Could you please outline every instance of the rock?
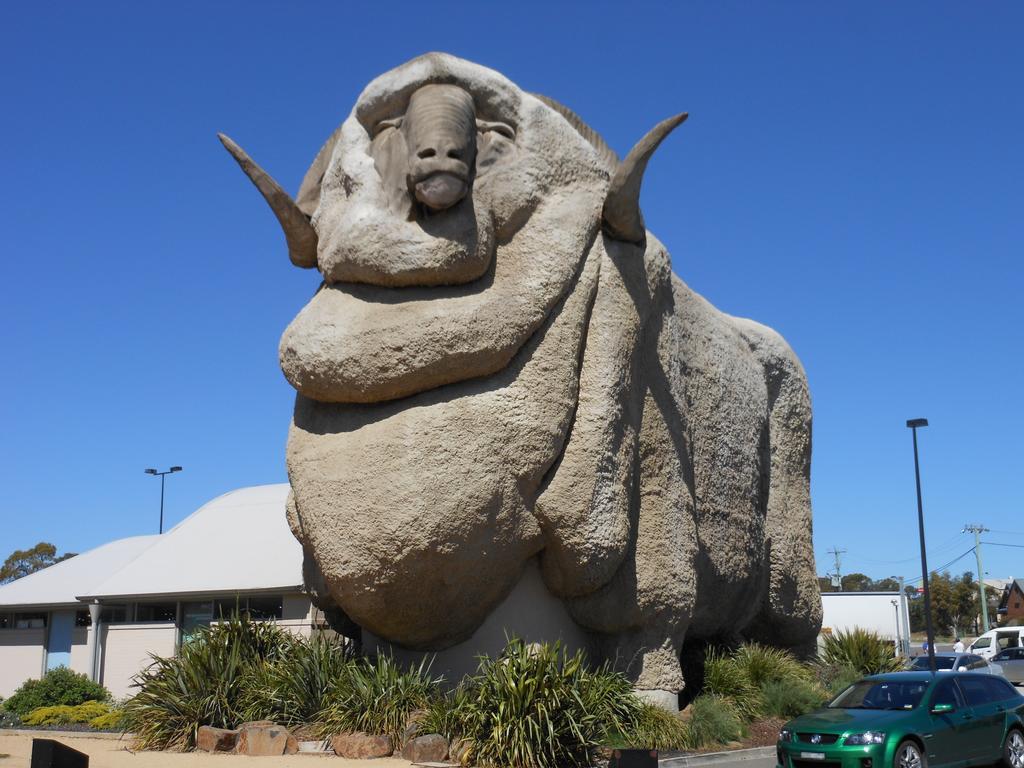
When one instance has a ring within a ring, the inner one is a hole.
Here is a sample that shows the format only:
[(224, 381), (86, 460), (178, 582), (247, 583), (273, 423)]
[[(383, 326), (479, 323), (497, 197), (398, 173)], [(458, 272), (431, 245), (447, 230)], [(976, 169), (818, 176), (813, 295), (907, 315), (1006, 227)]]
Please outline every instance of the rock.
[[(298, 393), (288, 440), (289, 522), (306, 555), (305, 572), (320, 607), (342, 614), (370, 633), (411, 650), (442, 650), (468, 639), (516, 585), (528, 561), (539, 556), (547, 590), (563, 601), (574, 622), (601, 639), (600, 656), (617, 664), (639, 688), (669, 704), (684, 685), (680, 661), (684, 641), (737, 636), (798, 650), (813, 645), (822, 617), (812, 548), (809, 486), (811, 406), (804, 370), (790, 347), (771, 329), (717, 310), (672, 273), (668, 252), (643, 226), (638, 204), (642, 175), (653, 150), (683, 118), (679, 114), (654, 128), (621, 163), (601, 139), (566, 108), (523, 91), (500, 74), (446, 54), (424, 55), (371, 81), (302, 182), (300, 208), (279, 190), (267, 196), (294, 243), (298, 237), (315, 240), (312, 254), (324, 283), (285, 331), (280, 344), (281, 369)], [(447, 145), (453, 154), (437, 153), (431, 142)]]
[(443, 761), (448, 754), (448, 741), (438, 734), (428, 734), (410, 739), (402, 749), (401, 755), (404, 759), (414, 763), (430, 763)]
[(288, 755), (297, 753), (300, 751), (299, 740), (289, 732), (284, 753)]
[(331, 737), (331, 743), (336, 754), (342, 757), (352, 759), (361, 759), (378, 758), (390, 756), (394, 751), (391, 737), (382, 735), (369, 735), (363, 732), (337, 734)]
[(297, 743), (285, 727), (264, 721), (258, 721), (244, 724), (238, 728), (238, 736), (235, 748), (235, 753), (251, 756), (280, 756), (286, 753), (290, 746), (297, 752)]
[(231, 752), (235, 747), (238, 736), (238, 730), (223, 729), (210, 726), (200, 726), (197, 735), (196, 747), (197, 751), (212, 752)]

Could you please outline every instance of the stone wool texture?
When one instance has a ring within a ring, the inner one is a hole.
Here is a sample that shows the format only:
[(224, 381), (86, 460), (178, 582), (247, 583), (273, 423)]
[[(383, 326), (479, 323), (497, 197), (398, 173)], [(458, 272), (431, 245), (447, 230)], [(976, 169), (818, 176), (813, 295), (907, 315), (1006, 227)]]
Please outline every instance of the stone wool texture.
[(804, 373), (792, 350), (772, 329), (719, 312), (671, 273), (668, 253), (649, 232), (639, 243), (616, 240), (602, 214), (618, 161), (596, 136), (559, 105), (521, 90), (498, 73), (443, 54), (426, 54), (374, 80), (313, 164), (297, 200), (316, 233), (316, 262), (325, 282), (285, 332), (279, 349), (283, 371), (298, 393), (287, 449), (290, 524), (305, 549), (307, 577), (319, 600), (377, 635), (413, 649), (441, 649), (467, 639), (516, 583), (528, 559), (539, 556), (546, 585), (642, 689), (681, 690), (680, 653), (684, 639), (747, 637), (798, 650), (812, 646), (820, 625), (820, 604), (812, 552), (809, 484), (811, 409)]

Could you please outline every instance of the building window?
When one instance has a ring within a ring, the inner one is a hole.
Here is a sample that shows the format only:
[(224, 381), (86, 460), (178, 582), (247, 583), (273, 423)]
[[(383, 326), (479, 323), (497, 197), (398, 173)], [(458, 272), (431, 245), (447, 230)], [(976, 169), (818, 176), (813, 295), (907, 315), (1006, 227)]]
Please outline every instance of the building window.
[(35, 612), (31, 613), (14, 613), (14, 627), (17, 629), (26, 629), (45, 628), (47, 625), (47, 614), (40, 612)]
[(283, 615), (283, 595), (273, 595), (271, 596), (257, 596), (249, 597), (241, 596), (219, 599), (214, 602), (213, 620), (227, 619), (233, 615), (246, 615), (251, 619), (260, 621), (281, 619)]
[[(100, 624), (119, 623), (124, 623), (127, 619), (127, 605), (102, 605), (100, 612)], [(87, 627), (91, 626), (91, 617), (89, 611), (77, 611), (75, 625), (79, 627)]]
[(1016, 601), (1013, 608), (1018, 609), (1021, 607), (1021, 601)]
[(0, 629), (8, 629), (13, 628), (13, 614), (0, 614)]
[(135, 620), (139, 622), (175, 622), (177, 619), (177, 603), (138, 603), (136, 607), (136, 615)]
[(248, 613), (251, 619), (256, 620), (277, 620), (282, 618), (283, 614), (283, 596), (278, 595), (267, 597), (250, 597), (248, 600)]

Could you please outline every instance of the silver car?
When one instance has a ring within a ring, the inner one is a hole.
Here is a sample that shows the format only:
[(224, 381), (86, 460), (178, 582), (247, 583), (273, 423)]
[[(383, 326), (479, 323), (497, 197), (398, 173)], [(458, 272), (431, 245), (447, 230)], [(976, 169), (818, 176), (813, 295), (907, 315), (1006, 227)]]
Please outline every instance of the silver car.
[(1016, 686), (1024, 683), (1024, 648), (1018, 647), (1012, 648), (1008, 648), (1000, 652), (993, 658), (993, 662), (998, 664), (1002, 668), (1004, 677)]
[[(945, 671), (976, 672), (986, 674), (1003, 675), (1003, 668), (998, 664), (991, 663), (976, 654), (949, 652), (935, 652), (936, 670), (940, 672)], [(906, 669), (915, 671), (926, 671), (930, 670), (928, 654), (924, 654), (913, 659)], [(1022, 661), (1022, 672), (1024, 672), (1024, 661)]]

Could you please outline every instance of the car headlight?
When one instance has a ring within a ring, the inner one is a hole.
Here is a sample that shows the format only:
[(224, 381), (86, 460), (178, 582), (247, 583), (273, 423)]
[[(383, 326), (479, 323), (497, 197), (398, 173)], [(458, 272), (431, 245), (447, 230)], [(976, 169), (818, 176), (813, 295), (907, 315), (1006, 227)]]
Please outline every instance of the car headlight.
[(795, 741), (794, 732), (788, 728), (784, 728), (780, 730), (779, 737), (779, 742), (788, 742)]
[(849, 734), (844, 741), (845, 745), (875, 745), (884, 743), (885, 739), (885, 733), (877, 731), (868, 731), (868, 732)]

